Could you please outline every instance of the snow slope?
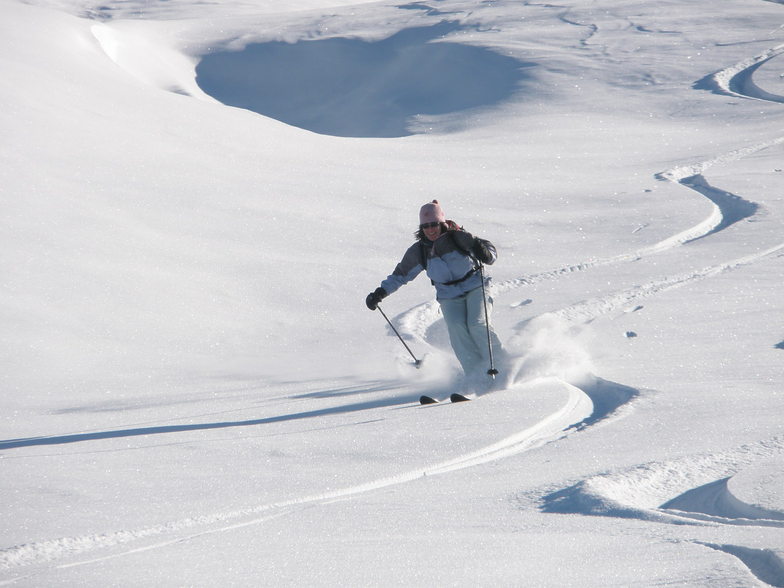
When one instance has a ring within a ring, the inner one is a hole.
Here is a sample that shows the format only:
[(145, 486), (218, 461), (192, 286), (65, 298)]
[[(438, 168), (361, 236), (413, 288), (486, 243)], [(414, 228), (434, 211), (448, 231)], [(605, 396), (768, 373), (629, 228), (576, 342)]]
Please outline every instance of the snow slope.
[[(0, 196), (1, 305), (0, 584), (19, 586), (407, 585), (646, 586), (784, 586), (784, 447), (782, 378), (784, 245), (784, 110), (784, 6), (762, 0), (725, 0), (720, 11), (705, 2), (609, 0), (552, 4), (450, 0), (404, 3), (252, 0), (242, 3), (57, 0), (0, 0)], [(386, 300), (383, 307), (425, 366), (417, 371), (394, 333), (362, 303), (410, 243), (421, 203), (439, 198), (450, 217), (498, 245), (500, 260), (492, 269), (496, 327), (514, 359), (500, 374), (505, 388), (460, 405), (418, 406), (421, 392), (445, 397), (455, 386), (456, 369), (430, 286), (423, 277)]]

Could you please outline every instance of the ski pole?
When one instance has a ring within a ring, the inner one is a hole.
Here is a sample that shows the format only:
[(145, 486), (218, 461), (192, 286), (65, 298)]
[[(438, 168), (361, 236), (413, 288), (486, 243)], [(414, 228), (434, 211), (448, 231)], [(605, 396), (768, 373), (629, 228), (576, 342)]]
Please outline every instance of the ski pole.
[(487, 339), (489, 355), (490, 367), (486, 373), (494, 379), (500, 372), (495, 368), (494, 363), (493, 351), (490, 332), (489, 316), (488, 312), (486, 291), (485, 288), (485, 280), (483, 270), (483, 264), (479, 261), (479, 268), (480, 274), (484, 308), (485, 319), (486, 323)]
[(421, 360), (417, 359), (416, 357), (409, 347), (403, 339), (397, 330), (379, 305), (375, 306), (381, 313), (384, 318), (403, 345), (414, 360), (414, 364), (418, 369), (421, 364)]

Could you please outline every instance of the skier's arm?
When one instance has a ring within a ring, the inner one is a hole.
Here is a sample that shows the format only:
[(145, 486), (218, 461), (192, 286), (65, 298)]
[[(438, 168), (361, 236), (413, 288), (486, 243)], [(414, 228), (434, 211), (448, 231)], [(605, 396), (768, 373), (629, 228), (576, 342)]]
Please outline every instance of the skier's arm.
[(424, 269), (422, 262), (421, 244), (417, 242), (406, 251), (401, 261), (397, 265), (392, 273), (386, 279), (381, 282), (380, 287), (389, 295), (418, 276)]
[(491, 265), (497, 260), (497, 252), (495, 246), (489, 241), (480, 238), (476, 238), (476, 242), (474, 246), (473, 252), (476, 258), (483, 263), (487, 265)]
[(495, 246), (489, 241), (475, 237), (466, 231), (454, 231), (452, 234), (453, 239), (458, 248), (487, 265), (491, 265), (497, 260), (497, 252)]

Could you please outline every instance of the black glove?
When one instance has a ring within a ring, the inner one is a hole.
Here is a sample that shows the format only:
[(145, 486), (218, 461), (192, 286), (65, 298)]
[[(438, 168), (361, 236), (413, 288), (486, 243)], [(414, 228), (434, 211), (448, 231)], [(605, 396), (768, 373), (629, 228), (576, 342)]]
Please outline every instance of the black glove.
[(479, 261), (487, 265), (491, 265), (496, 261), (497, 253), (495, 246), (489, 241), (480, 238), (476, 238), (476, 243), (474, 249), (474, 255)]
[(376, 310), (378, 305), (388, 294), (383, 288), (379, 287), (373, 292), (368, 295), (366, 299), (366, 303), (367, 307), (371, 310)]

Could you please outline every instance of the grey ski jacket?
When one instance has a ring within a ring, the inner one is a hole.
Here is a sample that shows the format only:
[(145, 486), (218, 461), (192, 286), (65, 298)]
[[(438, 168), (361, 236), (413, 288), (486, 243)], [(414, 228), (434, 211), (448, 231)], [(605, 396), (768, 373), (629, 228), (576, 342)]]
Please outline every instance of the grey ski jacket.
[(403, 257), (394, 270), (380, 285), (387, 294), (391, 294), (414, 279), (425, 270), (435, 287), (437, 300), (457, 298), (481, 286), (481, 276), (476, 259), (485, 264), (490, 265), (495, 262), (497, 255), (495, 247), (488, 241), (474, 237), (469, 232), (450, 230), (445, 232), (434, 242), (422, 238), (407, 249)]

